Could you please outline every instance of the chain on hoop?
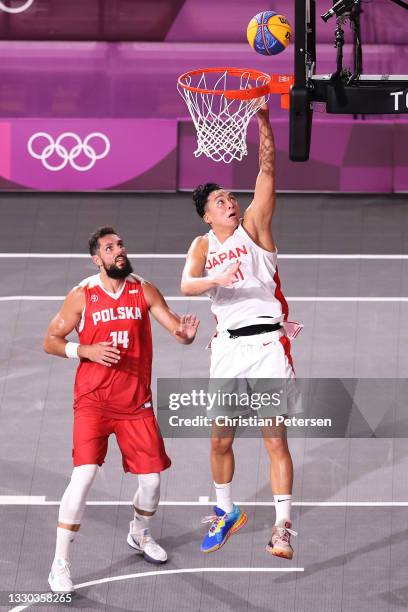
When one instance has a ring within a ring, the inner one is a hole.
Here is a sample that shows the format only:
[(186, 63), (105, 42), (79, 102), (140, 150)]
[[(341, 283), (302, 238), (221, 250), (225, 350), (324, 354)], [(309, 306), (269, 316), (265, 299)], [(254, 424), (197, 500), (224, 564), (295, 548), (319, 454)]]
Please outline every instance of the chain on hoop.
[(184, 99), (192, 117), (197, 133), (197, 148), (193, 154), (197, 157), (203, 154), (215, 161), (229, 163), (235, 159), (240, 161), (247, 153), (246, 135), (249, 122), (251, 118), (269, 98), (269, 84), (271, 77), (264, 73), (250, 70), (228, 69), (211, 69), (192, 71), (181, 76), (178, 81), (178, 90)]

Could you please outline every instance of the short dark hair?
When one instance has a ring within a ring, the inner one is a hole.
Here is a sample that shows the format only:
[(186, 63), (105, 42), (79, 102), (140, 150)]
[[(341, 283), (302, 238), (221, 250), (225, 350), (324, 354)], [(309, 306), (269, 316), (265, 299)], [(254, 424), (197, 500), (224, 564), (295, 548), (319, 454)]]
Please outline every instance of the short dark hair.
[(205, 183), (207, 184), (197, 186), (193, 193), (193, 201), (197, 212), (202, 219), (205, 212), (205, 206), (207, 202), (209, 196), (211, 192), (221, 189), (221, 186), (215, 183)]
[(99, 248), (99, 239), (107, 235), (114, 234), (118, 234), (113, 227), (107, 226), (102, 226), (95, 231), (90, 237), (88, 242), (89, 250), (90, 255), (95, 255)]

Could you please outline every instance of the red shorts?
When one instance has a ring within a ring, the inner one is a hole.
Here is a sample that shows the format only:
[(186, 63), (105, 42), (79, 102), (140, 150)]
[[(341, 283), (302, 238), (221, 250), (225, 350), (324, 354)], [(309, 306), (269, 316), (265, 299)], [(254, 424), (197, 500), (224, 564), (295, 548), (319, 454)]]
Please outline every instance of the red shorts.
[(143, 418), (129, 420), (123, 419), (113, 419), (97, 413), (93, 414), (75, 411), (74, 416), (73, 441), (73, 461), (74, 467), (86, 464), (95, 464), (102, 465), (107, 454), (109, 434), (114, 433), (122, 455), (123, 471), (138, 474), (161, 472), (170, 466), (171, 462), (165, 451), (164, 445), (156, 419), (152, 414)]

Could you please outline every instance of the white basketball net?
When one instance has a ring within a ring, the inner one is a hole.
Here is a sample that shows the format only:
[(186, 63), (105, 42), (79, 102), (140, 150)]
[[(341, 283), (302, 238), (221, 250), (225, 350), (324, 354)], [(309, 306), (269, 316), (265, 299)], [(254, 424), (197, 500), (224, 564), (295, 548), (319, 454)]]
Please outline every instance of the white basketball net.
[[(178, 90), (184, 99), (191, 115), (197, 132), (197, 148), (193, 154), (197, 157), (203, 154), (215, 161), (229, 163), (234, 159), (239, 161), (248, 154), (246, 140), (247, 128), (251, 118), (268, 99), (269, 95), (262, 97), (245, 100), (229, 99), (222, 94), (201, 93), (184, 88), (178, 84)], [(249, 72), (242, 73), (239, 77), (232, 75), (226, 71), (222, 73), (205, 72), (197, 75), (188, 75), (183, 81), (186, 85), (203, 89), (219, 91), (243, 89), (265, 85), (268, 79), (267, 75), (261, 76), (255, 79), (251, 77)]]

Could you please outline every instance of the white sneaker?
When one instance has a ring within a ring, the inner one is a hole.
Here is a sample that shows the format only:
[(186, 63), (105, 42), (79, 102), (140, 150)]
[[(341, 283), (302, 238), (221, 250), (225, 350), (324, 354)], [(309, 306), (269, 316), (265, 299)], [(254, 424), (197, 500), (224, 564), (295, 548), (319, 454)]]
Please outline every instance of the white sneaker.
[(134, 521), (130, 521), (130, 530), (127, 539), (128, 545), (143, 555), (144, 558), (147, 562), (155, 564), (161, 564), (166, 562), (168, 557), (166, 552), (153, 538), (149, 529), (145, 529), (136, 533), (134, 531)]
[(64, 559), (57, 559), (52, 565), (48, 580), (51, 590), (56, 593), (69, 593), (74, 592), (74, 588), (70, 573), (70, 564)]

